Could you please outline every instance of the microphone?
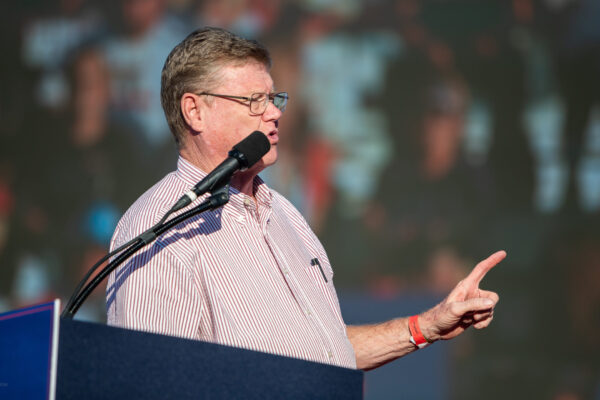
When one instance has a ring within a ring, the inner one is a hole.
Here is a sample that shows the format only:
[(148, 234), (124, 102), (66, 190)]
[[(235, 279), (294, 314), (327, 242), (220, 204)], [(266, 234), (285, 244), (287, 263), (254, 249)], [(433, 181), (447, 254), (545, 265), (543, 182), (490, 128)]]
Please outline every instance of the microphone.
[(234, 146), (228, 154), (228, 158), (219, 165), (203, 179), (199, 182), (189, 191), (183, 195), (173, 207), (171, 212), (174, 212), (186, 206), (192, 202), (198, 197), (208, 192), (212, 192), (227, 184), (235, 172), (239, 170), (243, 171), (251, 167), (257, 162), (269, 151), (271, 146), (269, 141), (265, 134), (259, 131), (255, 131)]

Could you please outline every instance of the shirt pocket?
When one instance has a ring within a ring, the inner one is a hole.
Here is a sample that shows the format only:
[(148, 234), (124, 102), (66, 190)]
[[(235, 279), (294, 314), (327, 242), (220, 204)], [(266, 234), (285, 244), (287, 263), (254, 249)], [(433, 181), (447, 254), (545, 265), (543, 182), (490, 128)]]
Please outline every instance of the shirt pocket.
[(320, 258), (315, 257), (310, 260), (309, 265), (305, 268), (308, 270), (309, 274), (313, 279), (317, 280), (322, 280), (326, 284), (331, 283), (333, 278), (333, 272), (331, 268), (327, 268), (329, 265), (322, 265)]
[(324, 300), (321, 304), (325, 305), (332, 318), (339, 324), (339, 329), (345, 333), (345, 326), (339, 306), (339, 302), (335, 288), (333, 284), (333, 271), (328, 261), (317, 257), (315, 257), (306, 262), (305, 271), (315, 288), (321, 295), (320, 299)]
[(305, 271), (311, 281), (328, 299), (337, 298), (333, 284), (333, 271), (327, 262), (317, 257), (312, 257), (305, 265)]

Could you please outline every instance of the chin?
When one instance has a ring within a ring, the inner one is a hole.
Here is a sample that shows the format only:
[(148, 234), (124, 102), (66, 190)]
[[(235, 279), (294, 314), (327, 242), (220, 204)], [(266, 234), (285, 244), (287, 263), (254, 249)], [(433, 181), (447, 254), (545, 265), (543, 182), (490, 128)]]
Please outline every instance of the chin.
[(266, 168), (276, 163), (278, 157), (277, 150), (276, 148), (272, 147), (266, 155), (260, 160), (258, 164), (262, 165), (262, 169)]
[(250, 174), (256, 175), (268, 167), (276, 163), (277, 159), (277, 154), (276, 149), (271, 149), (262, 159), (257, 162), (247, 171), (252, 173)]

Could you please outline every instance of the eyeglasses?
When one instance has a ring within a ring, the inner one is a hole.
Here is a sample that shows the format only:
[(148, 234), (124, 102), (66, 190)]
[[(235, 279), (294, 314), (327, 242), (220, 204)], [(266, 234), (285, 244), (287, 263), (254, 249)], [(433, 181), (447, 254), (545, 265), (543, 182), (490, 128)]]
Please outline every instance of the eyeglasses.
[(280, 111), (284, 112), (286, 108), (289, 97), (288, 92), (268, 93), (254, 93), (249, 97), (228, 95), (203, 92), (197, 95), (205, 95), (229, 99), (237, 99), (247, 101), (252, 114), (261, 115), (266, 111), (269, 101), (271, 101)]

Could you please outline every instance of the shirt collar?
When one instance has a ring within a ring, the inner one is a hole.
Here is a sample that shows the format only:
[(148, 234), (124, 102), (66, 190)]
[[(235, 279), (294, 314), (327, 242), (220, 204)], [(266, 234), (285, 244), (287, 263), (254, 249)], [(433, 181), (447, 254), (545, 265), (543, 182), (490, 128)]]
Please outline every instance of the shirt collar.
[[(207, 176), (207, 173), (197, 167), (179, 155), (177, 166), (176, 176), (191, 187)], [(251, 207), (254, 203), (250, 197), (231, 186), (229, 191), (230, 199), (225, 208), (242, 215), (245, 207)], [(265, 182), (259, 176), (255, 176), (253, 183), (253, 189), (256, 200), (259, 206), (271, 207), (273, 196), (272, 192)]]
[(176, 175), (179, 179), (183, 180), (186, 184), (192, 187), (207, 175), (206, 173), (181, 156), (178, 157)]

